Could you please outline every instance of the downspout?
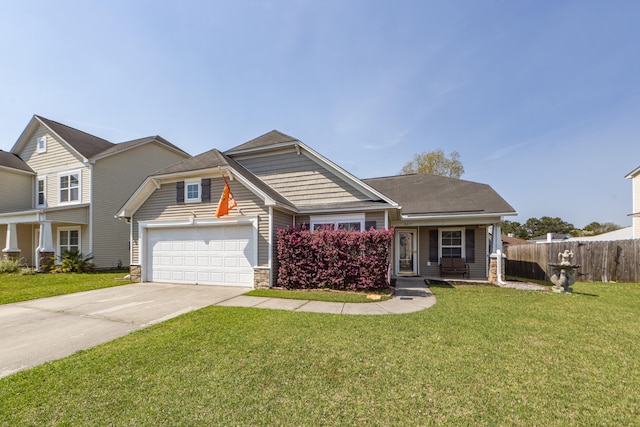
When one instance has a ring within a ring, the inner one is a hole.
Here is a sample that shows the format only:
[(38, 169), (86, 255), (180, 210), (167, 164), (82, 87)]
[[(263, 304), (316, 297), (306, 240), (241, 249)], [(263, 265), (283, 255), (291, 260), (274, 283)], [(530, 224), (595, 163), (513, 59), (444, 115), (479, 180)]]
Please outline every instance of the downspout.
[(502, 273), (502, 253), (500, 249), (497, 249), (496, 252), (497, 260), (496, 258), (497, 264), (497, 283), (503, 286), (508, 284), (503, 280)]

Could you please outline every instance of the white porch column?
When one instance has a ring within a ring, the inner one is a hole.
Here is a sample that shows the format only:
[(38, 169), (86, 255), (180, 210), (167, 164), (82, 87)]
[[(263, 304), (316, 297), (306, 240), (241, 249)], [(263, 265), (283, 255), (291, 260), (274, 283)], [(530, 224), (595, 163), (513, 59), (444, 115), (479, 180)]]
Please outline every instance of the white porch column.
[(500, 224), (496, 223), (497, 224), (493, 224), (492, 241), (492, 253), (495, 254), (499, 249), (502, 253), (503, 252), (501, 234), (502, 234)]
[(51, 221), (40, 221), (39, 245), (36, 251), (36, 269), (39, 271), (47, 271), (54, 262), (55, 250), (53, 246), (52, 231)]
[(51, 225), (52, 221), (40, 221), (40, 239), (38, 248), (39, 252), (56, 252), (53, 246), (52, 231), (52, 227)]
[(13, 223), (7, 224), (6, 247), (2, 250), (3, 254), (3, 258), (8, 259), (19, 259), (21, 250), (18, 246), (17, 224)]

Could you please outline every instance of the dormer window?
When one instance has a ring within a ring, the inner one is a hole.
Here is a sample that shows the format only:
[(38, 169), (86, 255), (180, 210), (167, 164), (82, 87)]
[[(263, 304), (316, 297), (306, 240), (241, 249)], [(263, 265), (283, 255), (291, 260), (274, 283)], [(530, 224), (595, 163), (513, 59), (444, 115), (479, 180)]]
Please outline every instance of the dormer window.
[(45, 153), (47, 148), (46, 143), (47, 141), (45, 136), (42, 136), (37, 138), (37, 153)]

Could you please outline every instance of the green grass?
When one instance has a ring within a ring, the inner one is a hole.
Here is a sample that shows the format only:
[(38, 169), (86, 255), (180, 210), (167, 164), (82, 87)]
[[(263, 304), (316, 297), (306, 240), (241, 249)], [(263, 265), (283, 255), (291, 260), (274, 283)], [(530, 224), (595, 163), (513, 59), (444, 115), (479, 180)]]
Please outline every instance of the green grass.
[(640, 425), (640, 284), (577, 283), (573, 295), (523, 291), (484, 286), (432, 287), (438, 299), (434, 308), (408, 315), (364, 316), (333, 315), (243, 308), (212, 307), (190, 313), (87, 351), (0, 380), (0, 425), (326, 425), (585, 426)]
[(367, 297), (367, 293), (345, 292), (338, 292), (323, 290), (290, 290), (268, 289), (257, 289), (244, 294), (250, 296), (277, 298), (322, 301), (346, 303), (357, 303), (378, 302), (390, 299), (392, 297), (388, 294), (373, 291), (368, 295), (374, 295), (379, 297), (379, 299), (372, 299)]
[(121, 272), (116, 273), (75, 273), (53, 274), (34, 274), (28, 275), (12, 274), (0, 274), (0, 304), (4, 304), (84, 291), (109, 287), (132, 283), (131, 281), (117, 281), (114, 279), (124, 277), (127, 273)]

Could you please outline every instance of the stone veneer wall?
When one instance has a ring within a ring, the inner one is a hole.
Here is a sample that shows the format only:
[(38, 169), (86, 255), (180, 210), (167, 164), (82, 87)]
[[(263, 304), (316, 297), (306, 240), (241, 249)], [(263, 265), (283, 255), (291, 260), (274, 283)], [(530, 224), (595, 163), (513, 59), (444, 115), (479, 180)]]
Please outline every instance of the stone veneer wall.
[(139, 265), (130, 265), (130, 276), (132, 281), (136, 282), (140, 282), (141, 280), (141, 266)]
[(270, 269), (264, 268), (254, 268), (254, 288), (259, 289), (268, 289), (270, 286)]
[[(498, 285), (498, 277), (497, 256), (494, 254), (492, 254), (489, 259), (489, 273), (488, 280), (491, 284)], [(507, 260), (506, 257), (503, 257), (502, 262), (502, 277), (505, 281), (506, 268), (506, 264)]]

